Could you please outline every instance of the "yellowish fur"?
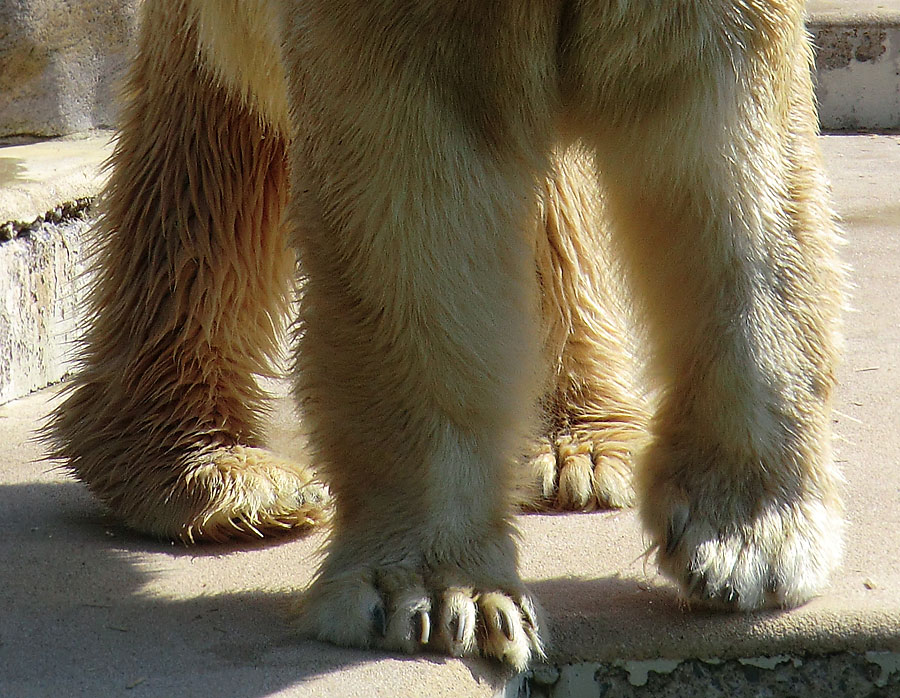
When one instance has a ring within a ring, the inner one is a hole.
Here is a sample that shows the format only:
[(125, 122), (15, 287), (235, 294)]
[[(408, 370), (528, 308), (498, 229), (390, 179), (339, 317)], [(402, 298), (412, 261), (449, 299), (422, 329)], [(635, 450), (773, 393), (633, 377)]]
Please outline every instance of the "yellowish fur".
[(551, 384), (543, 398), (547, 434), (537, 442), (537, 454), (531, 459), (532, 482), (539, 490), (525, 505), (546, 506), (548, 500), (565, 509), (590, 509), (599, 506), (626, 506), (634, 502), (631, 475), (632, 457), (646, 439), (646, 405), (634, 389), (635, 351), (630, 340), (628, 304), (622, 296), (622, 279), (610, 254), (608, 234), (602, 222), (602, 197), (592, 156), (582, 146), (554, 153), (550, 173), (542, 185), (535, 254), (540, 288), (545, 356)]
[[(539, 613), (519, 577), (510, 520), (522, 454), (537, 425), (543, 430), (531, 466), (543, 504), (577, 509), (630, 503), (632, 457), (646, 437), (645, 407), (636, 396), (620, 267), (628, 281), (660, 396), (634, 486), (661, 567), (690, 599), (744, 609), (801, 603), (820, 590), (839, 558), (841, 509), (828, 444), (842, 277), (833, 253), (836, 233), (817, 149), (808, 46), (800, 0), (519, 0), (515, 2), (356, 0), (174, 0), (145, 5), (144, 40), (137, 57), (101, 229), (83, 368), (52, 424), (57, 455), (131, 526), (188, 540), (313, 522), (323, 516), (322, 491), (309, 472), (264, 452), (260, 425), (265, 402), (253, 376), (267, 371), (286, 303), (295, 247), (303, 276), (294, 376), (318, 465), (336, 503), (328, 556), (303, 601), (302, 628), (318, 638), (346, 645), (416, 651), (425, 646), (454, 655), (481, 653), (521, 667), (544, 650)], [(292, 178), (284, 238), (281, 217), (286, 169)]]
[(88, 304), (92, 320), (81, 347), (83, 367), (70, 385), (68, 399), (55, 411), (50, 427), (55, 454), (129, 525), (155, 535), (188, 541), (260, 534), (316, 523), (324, 518), (326, 492), (309, 470), (284, 461), (262, 449), (266, 398), (254, 376), (269, 373), (288, 307), (295, 257), (288, 247), (281, 217), (287, 190), (286, 135), (253, 111), (249, 100), (221, 89), (219, 82), (198, 60), (196, 33), (184, 4), (147, 3), (140, 47), (130, 75), (121, 131), (112, 160), (112, 175), (104, 197), (94, 261), (96, 272)]

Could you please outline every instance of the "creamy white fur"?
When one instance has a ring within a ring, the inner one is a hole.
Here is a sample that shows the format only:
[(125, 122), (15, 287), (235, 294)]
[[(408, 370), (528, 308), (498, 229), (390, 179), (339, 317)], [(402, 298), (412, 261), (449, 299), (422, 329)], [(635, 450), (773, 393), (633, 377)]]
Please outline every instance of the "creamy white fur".
[[(256, 450), (263, 399), (252, 377), (265, 369), (284, 308), (289, 261), (279, 220), (285, 157), (292, 177), (286, 235), (299, 255), (303, 278), (295, 379), (318, 464), (337, 502), (328, 557), (303, 602), (303, 628), (317, 637), (342, 644), (414, 651), (425, 645), (452, 654), (482, 653), (521, 667), (543, 651), (539, 613), (518, 576), (510, 520), (520, 459), (530, 438), (540, 436), (534, 468), (544, 502), (577, 509), (632, 501), (631, 459), (645, 438), (646, 419), (632, 382), (619, 264), (633, 292), (660, 398), (634, 481), (642, 516), (662, 568), (692, 600), (745, 609), (801, 603), (822, 589), (840, 554), (840, 508), (828, 426), (843, 278), (833, 253), (836, 231), (817, 148), (808, 45), (800, 0), (519, 0), (515, 2), (356, 0), (178, 0), (162, 11), (148, 3), (125, 127), (116, 153), (83, 371), (53, 425), (59, 456), (130, 524), (158, 534), (197, 539), (261, 529), (265, 532), (317, 519), (310, 474)], [(238, 462), (220, 487), (202, 487), (198, 464), (224, 462), (225, 454), (252, 455), (246, 469), (288, 487), (262, 499)], [(105, 363), (118, 347), (130, 358), (112, 371)], [(102, 444), (85, 434), (106, 415)], [(193, 112), (164, 97), (172, 84)], [(120, 335), (121, 318), (136, 315), (130, 335)]]

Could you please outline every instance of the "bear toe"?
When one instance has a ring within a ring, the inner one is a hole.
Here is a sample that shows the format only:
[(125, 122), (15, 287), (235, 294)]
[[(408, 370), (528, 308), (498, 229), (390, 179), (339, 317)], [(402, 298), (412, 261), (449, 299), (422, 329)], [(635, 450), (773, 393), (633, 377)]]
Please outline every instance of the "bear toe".
[(582, 437), (563, 435), (552, 439), (544, 439), (539, 445), (537, 454), (531, 459), (532, 487), (533, 496), (526, 506), (540, 510), (587, 511), (598, 509), (625, 508), (634, 505), (635, 495), (632, 483), (632, 456), (630, 448), (622, 448), (620, 444), (592, 436)]
[[(516, 597), (496, 589), (455, 586), (442, 587), (440, 582), (423, 585), (423, 576), (409, 567), (383, 567), (373, 573), (362, 570), (332, 578), (319, 577), (301, 602), (300, 629), (303, 633), (333, 644), (414, 653), (429, 650), (457, 657), (484, 656), (523, 670), (532, 657), (544, 655), (535, 605), (526, 594)], [(431, 575), (436, 581), (443, 575)]]

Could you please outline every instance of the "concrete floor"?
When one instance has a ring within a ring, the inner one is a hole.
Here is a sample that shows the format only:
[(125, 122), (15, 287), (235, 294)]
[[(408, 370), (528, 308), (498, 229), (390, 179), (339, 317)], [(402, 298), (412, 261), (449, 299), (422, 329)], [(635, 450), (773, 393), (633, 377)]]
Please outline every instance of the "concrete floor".
[[(822, 140), (849, 243), (844, 251), (855, 284), (835, 419), (836, 453), (846, 476), (848, 532), (844, 566), (826, 595), (793, 612), (735, 615), (689, 612), (643, 557), (645, 544), (633, 512), (520, 517), (522, 572), (548, 613), (554, 635), (549, 666), (513, 681), (490, 663), (430, 657), (409, 658), (346, 650), (297, 639), (288, 622), (292, 597), (311, 579), (324, 534), (278, 543), (184, 548), (147, 541), (121, 528), (82, 488), (42, 460), (32, 435), (54, 394), (52, 389), (0, 406), (0, 696), (278, 696), (476, 696), (529, 694), (563, 696), (602, 695), (602, 687), (618, 686), (610, 695), (710, 695), (732, 669), (757, 677), (724, 695), (769, 695), (750, 691), (761, 685), (795, 686), (788, 695), (808, 695), (833, 670), (832, 688), (852, 675), (851, 692), (831, 695), (900, 696), (900, 436), (900, 303), (900, 189), (900, 136), (831, 136)], [(283, 451), (293, 451), (290, 407), (283, 399), (274, 423), (275, 442)]]
[[(844, 256), (853, 269), (853, 311), (846, 317), (846, 349), (835, 416), (836, 454), (846, 474), (847, 546), (843, 567), (825, 596), (793, 612), (740, 616), (689, 612), (643, 557), (644, 542), (633, 512), (519, 517), (523, 573), (548, 613), (553, 632), (550, 664), (514, 678), (485, 662), (399, 657), (340, 649), (296, 638), (289, 621), (292, 601), (314, 571), (324, 534), (279, 543), (187, 549), (148, 541), (121, 528), (81, 487), (43, 461), (32, 436), (54, 395), (53, 388), (0, 407), (0, 697), (87, 696), (390, 696), (629, 696), (731, 698), (770, 696), (900, 697), (900, 399), (900, 186), (900, 136), (841, 136), (822, 139), (839, 206), (849, 232)], [(900, 0), (810, 0), (809, 7), (823, 58), (832, 39), (850, 52), (851, 68), (820, 65), (819, 97), (827, 124), (865, 127), (896, 118), (899, 101)], [(61, 202), (97, 193), (97, 165), (109, 152), (103, 140), (71, 141), (0, 150), (0, 221), (30, 219)], [(286, 452), (295, 451), (289, 403), (282, 399), (274, 426), (276, 444)], [(872, 44), (886, 50), (870, 61)]]

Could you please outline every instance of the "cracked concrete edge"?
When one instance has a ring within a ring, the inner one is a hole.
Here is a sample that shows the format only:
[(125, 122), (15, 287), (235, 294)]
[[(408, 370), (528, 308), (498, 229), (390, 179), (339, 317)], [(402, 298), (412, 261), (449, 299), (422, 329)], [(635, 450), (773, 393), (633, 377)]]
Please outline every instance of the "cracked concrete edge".
[(807, 15), (810, 23), (844, 25), (881, 25), (900, 24), (900, 0), (807, 0)]
[(895, 10), (883, 10), (867, 12), (817, 12), (809, 14), (807, 18), (807, 26), (816, 28), (824, 26), (830, 26), (838, 28), (858, 28), (863, 31), (875, 28), (889, 28), (900, 26), (900, 7)]
[(864, 695), (873, 698), (887, 698), (900, 694), (900, 653), (888, 651), (870, 651), (862, 653), (844, 652), (826, 655), (802, 654), (744, 657), (727, 660), (716, 658), (657, 659), (636, 661), (621, 660), (605, 663), (581, 663), (558, 666), (548, 665), (535, 667), (517, 676), (495, 694), (495, 698), (585, 698), (601, 695), (614, 695), (623, 698), (680, 698), (687, 695), (702, 695), (708, 698), (750, 698), (765, 694), (793, 696), (803, 698), (825, 695), (858, 696)]
[(15, 221), (29, 222), (62, 203), (96, 196), (105, 184), (108, 174), (105, 165), (112, 152), (114, 131), (87, 131), (57, 139), (17, 142), (0, 146), (0, 224)]
[(92, 132), (68, 138), (0, 147), (0, 405), (63, 379), (72, 367), (72, 347), (79, 321), (89, 223), (84, 217), (88, 202), (101, 191), (107, 176), (104, 165), (112, 150), (111, 132)]

